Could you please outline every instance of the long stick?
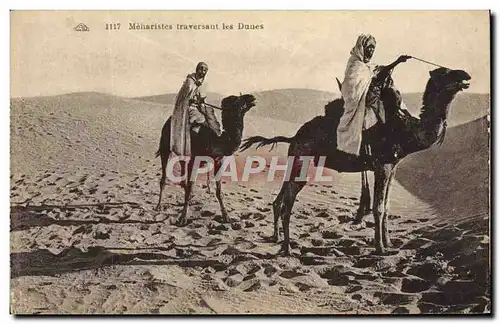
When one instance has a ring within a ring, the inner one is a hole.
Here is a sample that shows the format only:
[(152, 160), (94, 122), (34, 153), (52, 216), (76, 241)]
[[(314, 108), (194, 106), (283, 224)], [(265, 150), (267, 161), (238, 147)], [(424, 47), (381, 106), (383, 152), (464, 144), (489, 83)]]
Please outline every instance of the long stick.
[(441, 65), (430, 62), (414, 56), (411, 56), (412, 58), (423, 62), (426, 63), (439, 67), (443, 68), (447, 68)]
[(206, 105), (219, 110), (223, 110), (223, 109), (219, 107), (208, 103), (203, 103)]

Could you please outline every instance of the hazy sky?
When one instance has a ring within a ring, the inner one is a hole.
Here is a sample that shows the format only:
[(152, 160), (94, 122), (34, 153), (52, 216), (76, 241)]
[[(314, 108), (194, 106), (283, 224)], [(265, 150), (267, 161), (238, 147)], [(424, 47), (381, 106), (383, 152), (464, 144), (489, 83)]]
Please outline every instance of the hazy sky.
[[(306, 88), (338, 92), (335, 77), (342, 79), (350, 50), (360, 33), (370, 33), (377, 39), (377, 47), (372, 62), (378, 64), (389, 64), (402, 54), (413, 55), (452, 68), (465, 69), (472, 77), (470, 92), (488, 93), (490, 85), (490, 54), (489, 13), (485, 11), (311, 11), (194, 12), (130, 11), (111, 12), (102, 11), (43, 12), (12, 12), (11, 17), (11, 96), (51, 95), (77, 91), (98, 91), (124, 96), (138, 96), (177, 92), (187, 74), (193, 72), (197, 62), (202, 60), (208, 63), (209, 69), (206, 81), (207, 90), (225, 94), (284, 88)], [(404, 92), (423, 91), (431, 66), (411, 59), (397, 68), (394, 74), (396, 85)], [(148, 24), (157, 23), (174, 26), (172, 30), (129, 30), (129, 22)], [(218, 24), (219, 30), (176, 30), (177, 24)], [(261, 30), (237, 30), (239, 22), (246, 24), (263, 25)], [(121, 23), (121, 30), (105, 30), (105, 23)], [(85, 23), (91, 31), (77, 32), (72, 29), (79, 23)], [(235, 30), (222, 30), (222, 23), (234, 24)]]

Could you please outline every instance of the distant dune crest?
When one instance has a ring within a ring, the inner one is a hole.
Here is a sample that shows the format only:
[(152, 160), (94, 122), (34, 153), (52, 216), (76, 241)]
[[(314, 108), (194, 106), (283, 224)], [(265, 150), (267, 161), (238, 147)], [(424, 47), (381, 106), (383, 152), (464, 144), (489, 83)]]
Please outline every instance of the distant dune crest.
[[(341, 94), (330, 92), (308, 89), (278, 89), (253, 93), (256, 97), (258, 101), (258, 107), (252, 113), (263, 117), (267, 117), (297, 123), (302, 123), (318, 115), (322, 115), (324, 111), (324, 106), (330, 101), (340, 97)], [(459, 93), (451, 105), (448, 125), (453, 126), (466, 123), (489, 114), (490, 98), (489, 94), (470, 93)], [(418, 116), (422, 102), (422, 93), (403, 93), (405, 103), (412, 114)], [(136, 99), (165, 104), (172, 104), (175, 98), (175, 94), (165, 94), (160, 95), (141, 97), (136, 97)], [(223, 96), (216, 93), (208, 93), (207, 98), (207, 102), (219, 102)]]

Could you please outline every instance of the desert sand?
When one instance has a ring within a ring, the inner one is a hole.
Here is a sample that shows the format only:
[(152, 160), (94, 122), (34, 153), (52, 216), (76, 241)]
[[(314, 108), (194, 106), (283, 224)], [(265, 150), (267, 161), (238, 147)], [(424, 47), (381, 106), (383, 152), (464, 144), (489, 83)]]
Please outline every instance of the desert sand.
[[(460, 111), (460, 125), (450, 128), (444, 146), (410, 156), (400, 165), (391, 194), (389, 219), (392, 240), (398, 250), (386, 256), (373, 255), (373, 218), (370, 214), (360, 226), (351, 224), (359, 202), (360, 175), (332, 173), (333, 183), (310, 183), (298, 196), (290, 225), (293, 251), (298, 257), (278, 256), (280, 245), (269, 241), (273, 220), (271, 204), (279, 190), (279, 182), (224, 183), (223, 188), (225, 203), (233, 223), (223, 224), (213, 188), (210, 194), (202, 181), (196, 186), (188, 225), (180, 228), (172, 224), (182, 209), (183, 191), (177, 184), (167, 183), (161, 211), (154, 211), (159, 191), (160, 159), (154, 157), (162, 125), (173, 110), (170, 105), (97, 93), (74, 93), (61, 96), (11, 99), (11, 312), (15, 314), (301, 314), (361, 314), (482, 313), (491, 311), (490, 290), (489, 140), (487, 119), (465, 114), (468, 107), (451, 107)], [(252, 111), (245, 118), (245, 135), (293, 135), (301, 123), (266, 118)], [(285, 154), (287, 146), (281, 144), (273, 154)], [(265, 109), (265, 102), (258, 102), (254, 110)]]

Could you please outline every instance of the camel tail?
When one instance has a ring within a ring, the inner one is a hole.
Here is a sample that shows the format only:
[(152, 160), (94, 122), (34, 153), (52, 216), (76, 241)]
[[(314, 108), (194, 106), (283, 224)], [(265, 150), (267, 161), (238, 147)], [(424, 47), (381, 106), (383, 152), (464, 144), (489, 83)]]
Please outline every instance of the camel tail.
[(162, 148), (164, 144), (163, 141), (164, 141), (163, 136), (163, 134), (160, 139), (159, 146), (159, 147), (155, 154), (155, 158), (159, 157), (162, 153)]
[(171, 118), (169, 118), (165, 123), (162, 128), (161, 134), (159, 142), (159, 147), (155, 154), (155, 158), (156, 158), (164, 154), (168, 157), (170, 153), (170, 127), (171, 123), (170, 122)]
[(282, 142), (291, 144), (294, 140), (294, 137), (277, 136), (272, 138), (267, 138), (260, 136), (254, 136), (248, 138), (244, 140), (243, 144), (240, 147), (240, 152), (244, 151), (250, 148), (252, 145), (257, 144), (257, 149), (264, 146), (271, 145), (272, 145), (271, 150), (275, 147), (276, 144)]

